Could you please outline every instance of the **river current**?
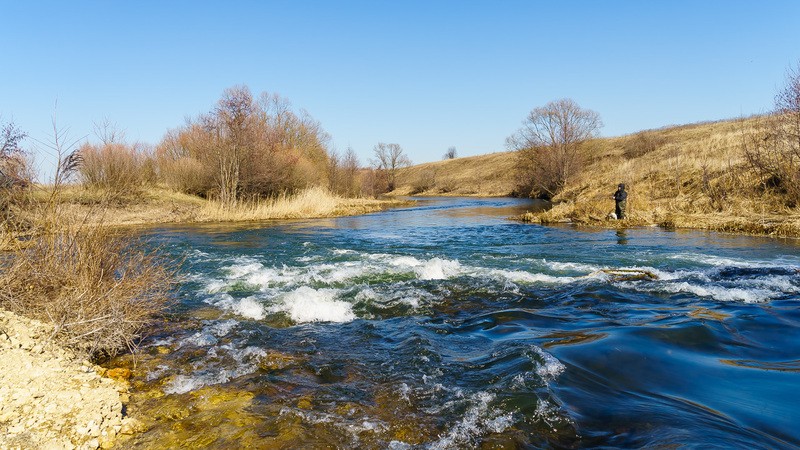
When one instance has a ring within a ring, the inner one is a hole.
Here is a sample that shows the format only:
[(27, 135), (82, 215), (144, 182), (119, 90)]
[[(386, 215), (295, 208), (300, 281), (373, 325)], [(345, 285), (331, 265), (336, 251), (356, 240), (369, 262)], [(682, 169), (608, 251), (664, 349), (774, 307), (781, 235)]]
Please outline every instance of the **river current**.
[(716, 447), (721, 448), (795, 448), (800, 446), (800, 248), (797, 241), (649, 228), (622, 230), (539, 226), (506, 220), (538, 204), (518, 199), (421, 198), (415, 206), (355, 217), (237, 226), (166, 227), (147, 232), (167, 252), (184, 259), (180, 292), (167, 322), (146, 339), (136, 365), (130, 413), (146, 419), (148, 430), (127, 443), (137, 448), (363, 448), (367, 449)]

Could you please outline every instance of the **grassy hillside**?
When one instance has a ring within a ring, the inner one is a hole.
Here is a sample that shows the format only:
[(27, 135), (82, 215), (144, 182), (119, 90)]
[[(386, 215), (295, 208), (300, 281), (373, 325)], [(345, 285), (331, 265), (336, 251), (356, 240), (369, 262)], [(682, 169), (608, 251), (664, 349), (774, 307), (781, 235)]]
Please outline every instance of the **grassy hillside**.
[[(788, 206), (780, 194), (765, 188), (749, 169), (742, 148), (743, 136), (755, 128), (761, 118), (750, 118), (661, 128), (619, 137), (597, 139), (587, 144), (587, 163), (580, 175), (569, 181), (565, 190), (554, 199), (555, 207), (546, 213), (525, 215), (524, 220), (543, 223), (568, 222), (607, 226), (661, 225), (667, 227), (705, 229), (785, 236), (800, 236), (800, 210)], [(516, 183), (516, 153), (507, 152), (424, 164), (405, 169), (398, 175), (398, 194), (499, 196), (512, 194)], [(615, 207), (610, 197), (619, 182), (626, 183), (629, 191), (628, 210), (629, 218), (623, 221), (610, 221), (605, 218)]]
[(504, 152), (477, 156), (452, 159), (422, 164), (403, 169), (397, 175), (397, 189), (391, 194), (400, 195), (448, 195), (471, 196), (509, 196), (514, 189), (515, 179), (513, 174), (516, 161), (513, 153)]

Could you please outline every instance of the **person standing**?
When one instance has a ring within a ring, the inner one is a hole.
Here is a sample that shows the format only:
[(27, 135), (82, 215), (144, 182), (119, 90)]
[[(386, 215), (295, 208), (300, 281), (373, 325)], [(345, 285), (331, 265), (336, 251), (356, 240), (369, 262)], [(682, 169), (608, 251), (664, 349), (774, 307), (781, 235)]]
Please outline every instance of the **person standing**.
[(626, 203), (628, 194), (625, 190), (625, 183), (620, 183), (617, 190), (612, 197), (615, 201), (615, 212), (617, 219), (621, 220), (625, 219)]

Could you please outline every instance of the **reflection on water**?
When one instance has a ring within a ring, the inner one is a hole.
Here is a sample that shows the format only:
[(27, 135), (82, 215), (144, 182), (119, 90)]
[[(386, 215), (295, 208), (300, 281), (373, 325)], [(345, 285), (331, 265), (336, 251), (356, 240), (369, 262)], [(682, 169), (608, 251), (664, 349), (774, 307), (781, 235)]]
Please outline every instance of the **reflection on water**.
[[(170, 250), (187, 258), (179, 301), (166, 324), (147, 340), (136, 366), (130, 410), (149, 430), (120, 444), (135, 448), (364, 448), (368, 449), (674, 447), (788, 448), (799, 445), (800, 357), (800, 258), (793, 242), (708, 233), (667, 232), (656, 229), (605, 230), (527, 225), (504, 219), (541, 205), (526, 200), (431, 198), (411, 207), (364, 216), (231, 227), (174, 227), (151, 232)], [(614, 271), (645, 271), (654, 277), (614, 277)], [(114, 363), (133, 364), (129, 356)]]

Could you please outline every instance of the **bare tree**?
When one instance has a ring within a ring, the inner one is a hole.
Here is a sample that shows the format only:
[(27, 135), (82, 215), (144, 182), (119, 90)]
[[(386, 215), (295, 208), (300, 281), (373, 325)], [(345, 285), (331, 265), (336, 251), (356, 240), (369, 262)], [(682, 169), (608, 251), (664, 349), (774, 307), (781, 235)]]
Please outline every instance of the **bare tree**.
[(457, 156), (457, 151), (456, 147), (453, 146), (448, 148), (448, 149), (443, 156), (443, 159), (446, 160), (451, 159), (455, 159)]
[(217, 125), (217, 158), (218, 168), (217, 177), (220, 199), (224, 204), (231, 205), (236, 202), (241, 177), (242, 165), (246, 157), (248, 142), (246, 136), (254, 110), (253, 98), (249, 88), (242, 86), (236, 86), (225, 90), (214, 112), (214, 118)]
[(360, 191), (360, 187), (358, 181), (358, 176), (360, 168), (360, 162), (358, 157), (352, 147), (348, 147), (342, 159), (340, 167), (343, 179), (342, 186), (343, 193), (348, 196), (356, 196)]
[(100, 122), (93, 122), (93, 130), (96, 137), (100, 140), (102, 145), (106, 145), (120, 143), (125, 140), (125, 132), (117, 124), (106, 117)]
[(15, 203), (15, 192), (29, 185), (30, 176), (28, 176), (24, 152), (20, 144), (28, 135), (22, 131), (12, 122), (4, 124), (0, 123), (0, 230), (4, 230), (12, 224), (11, 204)]
[(602, 124), (600, 117), (596, 112), (582, 108), (571, 99), (560, 99), (532, 110), (524, 121), (521, 129), (507, 139), (507, 146), (511, 149), (519, 151), (524, 189), (532, 195), (551, 198), (563, 190), (567, 182), (580, 171), (583, 160), (582, 143), (596, 136)]
[(5, 158), (15, 154), (22, 153), (22, 149), (20, 145), (21, 141), (27, 137), (27, 133), (21, 131), (12, 121), (5, 124), (2, 124), (0, 132), (0, 158)]
[(387, 185), (387, 191), (391, 191), (395, 189), (396, 174), (399, 169), (411, 165), (411, 161), (403, 152), (403, 150), (399, 144), (392, 143), (388, 144), (380, 142), (373, 149), (374, 154), (376, 159), (372, 161), (374, 166), (380, 171), (386, 173)]
[(800, 64), (795, 68), (790, 68), (787, 73), (786, 85), (779, 91), (775, 98), (775, 105), (773, 113), (762, 121), (754, 133), (750, 133), (745, 136), (744, 149), (745, 156), (753, 170), (761, 176), (763, 186), (774, 188), (786, 195), (786, 201), (789, 206), (800, 206)]

